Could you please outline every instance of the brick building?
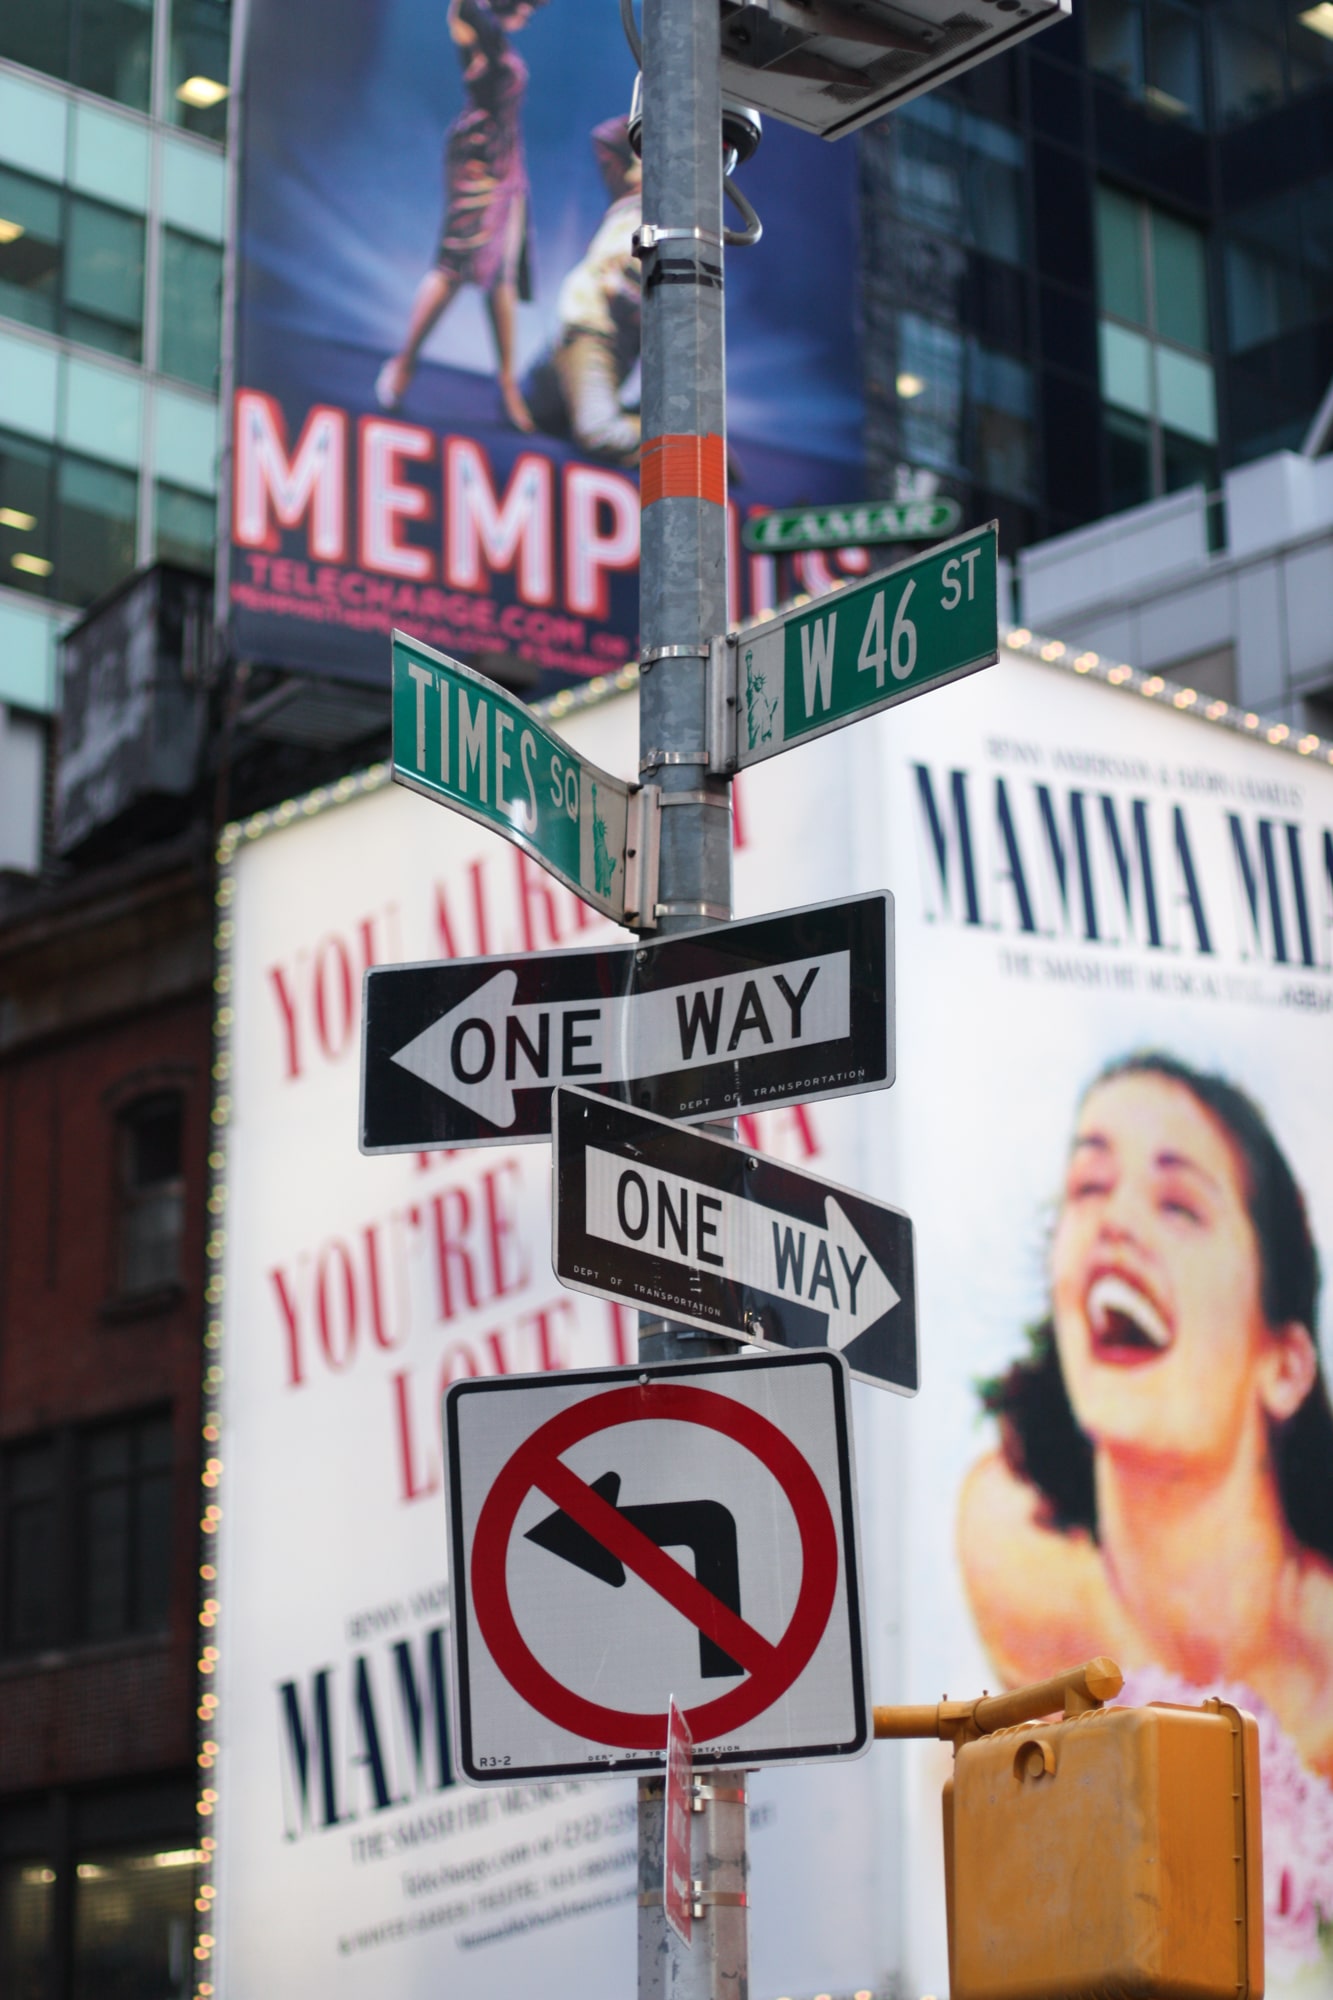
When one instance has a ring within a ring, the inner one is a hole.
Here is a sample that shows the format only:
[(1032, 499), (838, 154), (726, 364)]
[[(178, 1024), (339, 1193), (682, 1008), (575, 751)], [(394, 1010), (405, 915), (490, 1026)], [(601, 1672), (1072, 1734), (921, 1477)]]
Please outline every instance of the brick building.
[(197, 1649), (200, 1318), (210, 1056), (208, 846), (196, 833), (30, 894), (0, 930), (0, 1735), (0, 1989), (12, 2000), (65, 2000), (74, 1995), (168, 1996), (189, 1991), (198, 1820), (195, 1811), (194, 1673)]

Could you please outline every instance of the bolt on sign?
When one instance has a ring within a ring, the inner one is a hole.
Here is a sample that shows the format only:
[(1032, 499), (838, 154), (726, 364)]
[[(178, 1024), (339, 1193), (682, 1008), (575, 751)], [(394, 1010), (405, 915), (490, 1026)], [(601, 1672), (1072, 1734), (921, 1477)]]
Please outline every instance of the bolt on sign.
[(582, 758), (499, 684), (397, 630), (392, 635), (393, 776), (399, 783), (465, 814), (519, 846), (592, 906), (620, 923), (639, 915), (640, 847), (636, 835), (643, 792)]

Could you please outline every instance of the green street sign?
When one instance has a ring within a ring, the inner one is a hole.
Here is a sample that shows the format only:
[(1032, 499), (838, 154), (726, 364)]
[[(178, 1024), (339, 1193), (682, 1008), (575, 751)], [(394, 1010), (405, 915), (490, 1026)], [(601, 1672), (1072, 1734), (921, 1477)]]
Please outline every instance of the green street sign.
[(424, 796), (454, 808), (516, 844), (592, 906), (619, 922), (637, 913), (637, 857), (628, 835), (641, 792), (585, 760), (538, 721), (527, 706), (493, 681), (397, 630), (392, 633), (392, 750), (394, 779)]
[(742, 544), (751, 552), (778, 555), (812, 549), (832, 549), (903, 541), (928, 540), (954, 532), (963, 516), (957, 500), (942, 498), (906, 502), (864, 503), (848, 506), (825, 506), (777, 510), (748, 519), (742, 527)]
[(991, 664), (998, 659), (997, 525), (992, 522), (860, 583), (830, 593), (739, 635), (736, 659), (736, 765), (739, 769)]

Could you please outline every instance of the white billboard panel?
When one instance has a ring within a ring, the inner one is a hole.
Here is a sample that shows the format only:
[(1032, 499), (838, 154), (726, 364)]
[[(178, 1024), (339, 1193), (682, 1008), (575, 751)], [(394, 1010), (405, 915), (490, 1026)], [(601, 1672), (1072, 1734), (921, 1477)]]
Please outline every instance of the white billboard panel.
[[(737, 786), (737, 914), (888, 887), (897, 908), (898, 1080), (893, 1091), (766, 1115), (765, 1142), (791, 1160), (907, 1210), (917, 1229), (923, 1391), (913, 1403), (853, 1388), (873, 1700), (922, 1700), (978, 1692), (1104, 1651), (1122, 1661), (1136, 1699), (1240, 1688), (1263, 1724), (1270, 1992), (1333, 1992), (1333, 1726), (1333, 1438), (1320, 1372), (1316, 1251), (1333, 1236), (1333, 770), (1151, 699), (1011, 652), (990, 672), (747, 772)], [(242, 828), (222, 884), (216, 1318), (219, 1556), (204, 1703), (216, 1898), (199, 1977), (221, 2000), (421, 1994), (624, 1995), (634, 1980), (633, 1796), (623, 1781), (481, 1793), (451, 1783), (444, 1707), (445, 1539), (438, 1401), (458, 1376), (613, 1364), (631, 1359), (632, 1315), (558, 1287), (549, 1267), (549, 1161), (544, 1146), (369, 1158), (356, 1152), (358, 1006), (364, 964), (585, 943), (619, 935), (493, 836), (378, 780)], [(752, 1990), (758, 2000), (787, 1995), (947, 1992), (938, 1811), (945, 1749), (881, 1744), (857, 1765), (759, 1774), (753, 1784)], [(626, 775), (637, 765), (637, 712), (628, 694), (568, 716), (579, 751)]]

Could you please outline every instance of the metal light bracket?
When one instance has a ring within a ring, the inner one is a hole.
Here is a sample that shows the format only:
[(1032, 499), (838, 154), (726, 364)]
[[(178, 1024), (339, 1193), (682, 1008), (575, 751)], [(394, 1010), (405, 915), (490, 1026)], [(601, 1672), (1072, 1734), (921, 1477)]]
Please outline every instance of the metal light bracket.
[(723, 94), (747, 101), (764, 115), (834, 140), (1048, 25), (1068, 17), (1073, 0), (719, 0)]

